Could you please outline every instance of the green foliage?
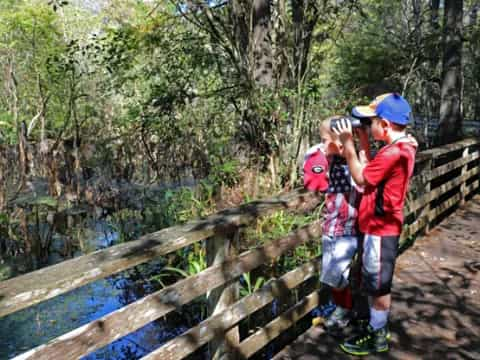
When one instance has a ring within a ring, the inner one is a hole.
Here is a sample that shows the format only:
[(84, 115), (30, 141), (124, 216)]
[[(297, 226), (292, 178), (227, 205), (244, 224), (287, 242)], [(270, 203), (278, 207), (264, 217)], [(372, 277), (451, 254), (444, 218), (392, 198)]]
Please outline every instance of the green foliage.
[(7, 112), (0, 111), (0, 144), (4, 143), (9, 144), (15, 143), (17, 138), (16, 129), (13, 118), (12, 114)]
[(320, 218), (321, 216), (322, 207), (318, 207), (314, 212), (307, 214), (295, 214), (284, 211), (279, 211), (258, 220), (255, 228), (248, 232), (247, 233), (247, 238), (251, 238), (258, 239), (259, 243), (264, 243), (270, 240), (285, 236), (297, 228), (305, 225)]
[(118, 242), (121, 243), (137, 239), (138, 237), (142, 235), (145, 230), (144, 218), (142, 216), (141, 212), (137, 210), (133, 210), (126, 208), (128, 209), (122, 209), (112, 214), (109, 218), (109, 223), (112, 228), (118, 233), (119, 238)]
[(243, 297), (250, 295), (262, 287), (265, 283), (265, 278), (260, 276), (256, 278), (255, 283), (253, 283), (251, 278), (251, 274), (252, 273), (249, 272), (242, 274), (242, 278), (240, 292), (240, 296)]
[(58, 202), (55, 198), (48, 196), (36, 196), (29, 194), (25, 194), (27, 195), (20, 196), (16, 198), (15, 202), (17, 205), (25, 207), (30, 206), (44, 206), (52, 208), (56, 208), (58, 206)]
[(195, 190), (191, 188), (181, 187), (174, 190), (165, 190), (159, 200), (155, 200), (152, 205), (147, 207), (145, 217), (145, 222), (155, 229), (167, 227), (187, 222), (187, 221), (204, 216), (211, 212), (213, 207), (212, 188), (202, 184)]
[[(240, 171), (239, 164), (238, 160), (234, 159), (230, 160), (219, 159), (213, 163), (210, 173), (208, 177), (208, 181), (212, 186), (217, 187), (224, 185), (230, 187), (238, 183), (240, 176)], [(206, 184), (205, 186), (207, 187), (210, 185)]]
[[(246, 243), (256, 246), (259, 244), (265, 244), (272, 240), (286, 236), (297, 228), (307, 225), (313, 221), (321, 219), (322, 215), (323, 203), (322, 206), (317, 207), (316, 210), (308, 214), (294, 214), (283, 211), (280, 211), (260, 219), (254, 229), (247, 229), (246, 234)], [(274, 268), (273, 272), (279, 271), (283, 273), (292, 269), (313, 258), (321, 255), (321, 243), (320, 239), (315, 239), (296, 247), (291, 251), (285, 254), (279, 259), (268, 265)]]
[[(175, 265), (168, 265), (162, 268), (161, 272), (150, 279), (157, 282), (162, 286), (165, 287), (171, 282), (177, 281), (179, 277), (182, 278), (186, 278), (199, 273), (207, 268), (205, 248), (202, 244), (197, 243), (192, 246), (183, 249), (177, 253), (179, 262)], [(168, 283), (164, 281), (165, 279), (169, 282)]]
[(365, 2), (361, 12), (356, 12), (345, 33), (334, 53), (333, 80), (346, 93), (357, 92), (362, 89), (372, 87), (384, 92), (396, 90), (402, 89), (401, 76), (408, 72), (409, 59), (411, 52), (411, 44), (407, 39), (407, 30), (399, 22), (392, 18), (392, 14), (400, 14), (403, 5), (398, 1), (390, 0), (381, 2)]
[(8, 214), (4, 213), (0, 213), (0, 226), (4, 226), (4, 225), (8, 224), (9, 220)]
[(11, 265), (5, 264), (7, 263), (2, 262), (1, 264), (0, 262), (0, 281), (6, 280), (10, 278), (12, 275), (13, 271)]
[[(12, 104), (15, 95), (18, 100), (18, 121), (29, 121), (39, 112), (39, 99), (41, 92), (54, 91), (55, 85), (50, 77), (46, 66), (48, 59), (63, 52), (64, 48), (59, 30), (56, 23), (56, 15), (48, 6), (40, 4), (28, 4), (21, 1), (11, 6), (2, 7), (0, 13), (0, 46), (2, 63), (9, 65), (9, 71), (5, 71), (3, 80), (10, 85), (7, 92), (2, 94), (2, 103)], [(2, 126), (2, 131), (9, 143), (17, 141), (14, 135), (17, 129), (13, 119), (13, 115), (11, 112), (9, 117), (2, 114), (0, 121), (5, 121), (7, 126)]]
[(468, 24), (464, 31), (465, 42), (464, 67), (464, 92), (465, 94), (463, 108), (465, 118), (478, 121), (480, 118), (480, 23), (478, 20), (474, 23)]

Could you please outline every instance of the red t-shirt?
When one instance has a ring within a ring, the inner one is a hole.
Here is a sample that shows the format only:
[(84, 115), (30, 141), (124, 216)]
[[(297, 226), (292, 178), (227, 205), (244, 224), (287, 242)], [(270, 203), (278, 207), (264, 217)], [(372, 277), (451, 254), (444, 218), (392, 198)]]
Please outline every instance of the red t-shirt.
[[(409, 180), (413, 173), (415, 158), (416, 147), (409, 141), (401, 141), (394, 144), (384, 146), (363, 170), (363, 175), (366, 182), (364, 193), (360, 204), (359, 215), (359, 228), (362, 233), (381, 236), (396, 236), (401, 234), (403, 222), (403, 209), (408, 186)], [(380, 216), (375, 214), (375, 210), (378, 187), (383, 182), (385, 182), (384, 189), (383, 203), (384, 215)]]

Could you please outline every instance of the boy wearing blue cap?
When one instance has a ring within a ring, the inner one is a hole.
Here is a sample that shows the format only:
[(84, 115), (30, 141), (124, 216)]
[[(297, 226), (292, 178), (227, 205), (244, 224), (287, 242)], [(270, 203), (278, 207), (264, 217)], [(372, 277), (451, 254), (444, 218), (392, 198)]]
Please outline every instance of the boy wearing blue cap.
[(388, 351), (388, 317), (391, 304), (391, 287), (398, 245), (403, 223), (403, 209), (410, 179), (413, 173), (417, 143), (405, 130), (411, 109), (407, 101), (395, 92), (378, 96), (369, 106), (356, 106), (352, 112), (354, 117), (371, 119), (371, 136), (378, 141), (383, 141), (386, 145), (382, 147), (370, 162), (361, 161), (357, 155), (354, 144), (351, 123), (344, 118), (334, 130), (339, 136), (344, 148), (344, 153), (354, 181), (365, 188), (359, 210), (359, 227), (364, 236), (361, 248), (362, 270), (362, 289), (369, 295), (370, 309), (370, 321), (368, 327), (359, 334), (345, 341), (339, 346), (346, 352), (353, 355), (364, 355)]

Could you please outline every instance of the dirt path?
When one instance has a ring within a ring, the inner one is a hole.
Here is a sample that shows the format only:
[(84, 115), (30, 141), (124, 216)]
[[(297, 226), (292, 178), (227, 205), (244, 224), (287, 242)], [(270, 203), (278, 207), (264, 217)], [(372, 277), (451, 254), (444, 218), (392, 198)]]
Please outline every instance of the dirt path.
[[(393, 305), (390, 324), (392, 337), (390, 353), (380, 356), (371, 356), (367, 358), (410, 359), (480, 359), (480, 196), (476, 195), (467, 205), (445, 220), (426, 237), (420, 239), (398, 259), (395, 276), (393, 295)], [(277, 355), (275, 359), (344, 359), (353, 358), (341, 352), (336, 341), (326, 334), (320, 327), (312, 328)]]

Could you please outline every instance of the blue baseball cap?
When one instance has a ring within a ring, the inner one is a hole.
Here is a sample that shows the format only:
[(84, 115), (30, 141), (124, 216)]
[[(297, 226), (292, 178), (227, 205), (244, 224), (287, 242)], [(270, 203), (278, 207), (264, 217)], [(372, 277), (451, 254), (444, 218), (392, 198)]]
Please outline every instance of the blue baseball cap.
[(408, 102), (400, 95), (396, 93), (388, 93), (376, 97), (369, 105), (363, 106), (357, 106), (353, 108), (352, 113), (353, 116), (358, 118), (375, 117), (379, 117), (399, 125), (406, 125), (409, 123), (411, 108)]

